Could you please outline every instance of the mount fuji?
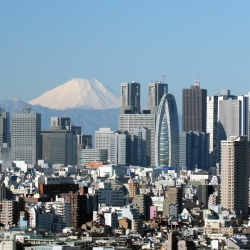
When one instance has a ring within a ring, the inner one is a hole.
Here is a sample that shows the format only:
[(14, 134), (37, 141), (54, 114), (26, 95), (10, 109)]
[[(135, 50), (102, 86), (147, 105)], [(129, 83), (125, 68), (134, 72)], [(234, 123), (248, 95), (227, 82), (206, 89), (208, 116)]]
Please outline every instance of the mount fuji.
[(112, 94), (112, 92), (105, 88), (103, 84), (99, 81), (95, 79), (91, 79), (73, 78), (73, 79), (53, 89), (28, 102), (32, 105), (37, 105), (51, 109), (62, 110), (78, 108), (86, 109), (90, 109), (101, 110), (119, 108), (120, 106), (120, 102), (119, 98)]

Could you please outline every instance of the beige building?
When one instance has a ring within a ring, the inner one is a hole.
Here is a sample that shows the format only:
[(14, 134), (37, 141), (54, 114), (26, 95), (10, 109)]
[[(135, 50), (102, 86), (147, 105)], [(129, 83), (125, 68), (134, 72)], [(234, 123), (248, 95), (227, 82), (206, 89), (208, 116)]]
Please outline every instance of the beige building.
[(223, 208), (228, 209), (234, 210), (238, 214), (242, 212), (243, 214), (247, 214), (248, 208), (248, 180), (250, 165), (250, 145), (245, 135), (240, 137), (232, 137), (228, 140), (221, 141), (221, 204)]
[(18, 205), (16, 201), (6, 200), (2, 200), (4, 201), (0, 201), (0, 223), (4, 225), (6, 228), (15, 226), (18, 223), (19, 217)]

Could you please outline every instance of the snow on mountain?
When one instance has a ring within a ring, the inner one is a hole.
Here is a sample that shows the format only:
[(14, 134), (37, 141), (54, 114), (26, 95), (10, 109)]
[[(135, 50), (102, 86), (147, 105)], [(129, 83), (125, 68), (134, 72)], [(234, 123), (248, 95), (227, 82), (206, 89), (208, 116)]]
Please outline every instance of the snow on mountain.
[(120, 103), (119, 98), (112, 94), (109, 90), (104, 87), (102, 83), (95, 79), (91, 80), (78, 78), (73, 78), (73, 79), (53, 89), (30, 101), (29, 100), (29, 104), (38, 105), (52, 109), (62, 110), (75, 108), (94, 109), (109, 109), (116, 108), (120, 107)]

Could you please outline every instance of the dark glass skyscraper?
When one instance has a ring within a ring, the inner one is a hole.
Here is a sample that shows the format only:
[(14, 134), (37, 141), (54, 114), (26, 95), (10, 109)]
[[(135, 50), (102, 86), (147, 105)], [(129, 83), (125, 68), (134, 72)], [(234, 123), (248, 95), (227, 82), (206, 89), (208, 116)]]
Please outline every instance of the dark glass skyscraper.
[(158, 110), (156, 120), (155, 146), (155, 156), (156, 166), (172, 166), (177, 167), (179, 162), (178, 163), (179, 149), (178, 151), (179, 143), (179, 134), (178, 117), (177, 108), (174, 96), (170, 94), (165, 94), (162, 98)]
[(183, 99), (182, 104), (183, 106), (182, 111), (183, 109), (182, 120), (182, 125), (183, 131), (187, 132), (191, 131), (206, 132), (206, 118), (207, 106), (206, 102), (207, 96), (207, 91), (206, 89), (202, 89), (201, 90), (199, 81), (197, 81), (188, 89), (183, 89)]
[(0, 108), (0, 148), (3, 143), (7, 143), (10, 144), (10, 121), (9, 112), (7, 112), (3, 109)]
[(121, 112), (122, 114), (126, 113), (130, 113), (135, 114), (140, 113), (140, 84), (135, 82), (130, 82), (132, 83), (122, 83), (121, 86)]
[(157, 112), (157, 109), (160, 103), (161, 99), (164, 95), (168, 93), (168, 87), (167, 83), (163, 83), (159, 81), (155, 82), (150, 82), (148, 85), (148, 107), (151, 111), (152, 112)]

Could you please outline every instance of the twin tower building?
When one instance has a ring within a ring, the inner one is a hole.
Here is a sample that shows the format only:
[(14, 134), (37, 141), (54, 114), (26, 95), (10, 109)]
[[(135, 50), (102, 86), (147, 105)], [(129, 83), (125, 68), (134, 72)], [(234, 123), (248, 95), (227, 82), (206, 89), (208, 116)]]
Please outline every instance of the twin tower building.
[[(175, 98), (172, 94), (168, 93), (168, 86), (166, 83), (158, 82), (150, 82), (148, 88), (148, 109), (144, 110), (141, 109), (140, 96), (140, 84), (135, 82), (129, 83), (121, 83), (121, 101), (120, 124), (120, 131), (127, 131), (132, 138), (137, 138), (141, 145), (145, 145), (144, 150), (140, 150), (140, 145), (134, 148), (130, 154), (132, 164), (140, 165), (155, 166), (178, 167), (179, 161), (179, 127), (177, 107)], [(142, 158), (144, 160), (143, 164), (137, 161)]]

